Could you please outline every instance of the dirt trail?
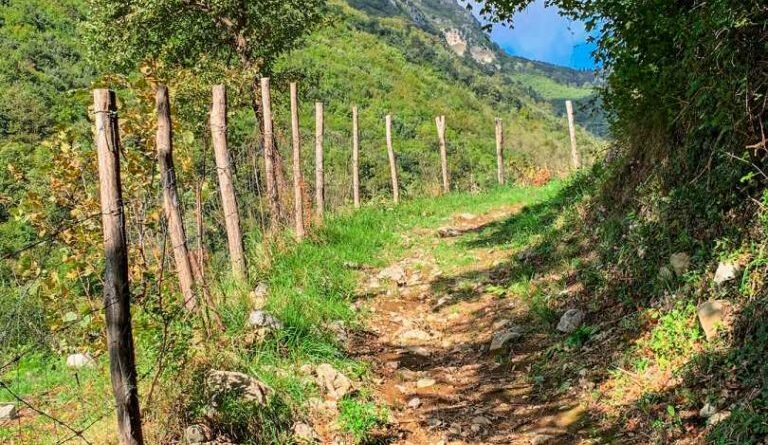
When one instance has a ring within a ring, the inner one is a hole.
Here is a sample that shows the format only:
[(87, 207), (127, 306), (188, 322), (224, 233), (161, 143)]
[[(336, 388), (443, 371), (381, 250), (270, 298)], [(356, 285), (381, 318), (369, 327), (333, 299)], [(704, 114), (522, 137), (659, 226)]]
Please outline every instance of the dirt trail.
[[(449, 229), (440, 231), (422, 230), (408, 235), (407, 244), (412, 246), (404, 258), (385, 269), (369, 275), (362, 288), (369, 295), (365, 305), (371, 311), (369, 332), (357, 341), (356, 350), (373, 363), (378, 397), (390, 407), (394, 424), (386, 443), (401, 444), (583, 444), (579, 428), (584, 424), (584, 409), (578, 400), (536, 394), (531, 377), (532, 354), (540, 353), (550, 342), (549, 337), (556, 334), (531, 324), (527, 306), (515, 298), (500, 298), (492, 292), (494, 284), (504, 278), (484, 271), (500, 270), (497, 265), (511, 253), (500, 247), (472, 248), (470, 264), (445, 272), (450, 266), (440, 266), (433, 254), (441, 243), (459, 243), (465, 235), (480, 231), (489, 223), (507, 217), (520, 209), (508, 206), (483, 215), (454, 215)], [(494, 334), (509, 328), (521, 331), (523, 336), (510, 342), (510, 346), (492, 353), (488, 349)], [(478, 271), (477, 277), (470, 281), (460, 277), (472, 276), (472, 271)]]

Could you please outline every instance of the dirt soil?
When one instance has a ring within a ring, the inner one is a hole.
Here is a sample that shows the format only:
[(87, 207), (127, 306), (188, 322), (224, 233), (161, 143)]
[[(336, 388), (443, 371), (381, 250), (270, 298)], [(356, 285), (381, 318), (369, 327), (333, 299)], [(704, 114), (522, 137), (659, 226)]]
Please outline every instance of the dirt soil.
[[(464, 266), (440, 266), (434, 256), (435, 248), (441, 243), (457, 243), (466, 235), (519, 211), (519, 207), (508, 206), (483, 215), (458, 214), (453, 216), (450, 230), (418, 230), (408, 235), (405, 244), (411, 246), (404, 257), (384, 270), (370, 273), (361, 285), (361, 293), (366, 294), (365, 306), (370, 312), (368, 331), (357, 339), (352, 349), (372, 363), (378, 398), (390, 408), (392, 425), (382, 443), (405, 444), (568, 444), (592, 443), (585, 437), (588, 423), (585, 414), (587, 405), (571, 392), (553, 397), (536, 392), (531, 373), (533, 355), (542, 353), (559, 334), (550, 327), (544, 328), (533, 322), (524, 303), (513, 298), (501, 298), (489, 290), (501, 278), (485, 271), (499, 271), (498, 265), (511, 254), (498, 246), (473, 248), (471, 264)], [(524, 333), (521, 338), (511, 340), (506, 347), (492, 353), (488, 349), (494, 334), (510, 328)], [(479, 271), (477, 279), (467, 280), (459, 277), (472, 276), (472, 271)]]

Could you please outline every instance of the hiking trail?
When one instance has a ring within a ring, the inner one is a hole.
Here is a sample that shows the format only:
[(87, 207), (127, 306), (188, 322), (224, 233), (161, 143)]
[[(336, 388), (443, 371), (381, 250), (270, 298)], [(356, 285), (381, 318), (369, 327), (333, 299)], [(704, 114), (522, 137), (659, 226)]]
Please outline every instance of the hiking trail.
[[(480, 240), (498, 224), (521, 210), (521, 205), (505, 205), (480, 215), (461, 213), (452, 215), (449, 226), (436, 229), (419, 228), (404, 236), (405, 255), (384, 269), (367, 271), (361, 284), (361, 306), (369, 312), (367, 330), (356, 338), (351, 350), (372, 364), (377, 398), (390, 407), (391, 423), (389, 444), (582, 444), (581, 433), (584, 422), (585, 406), (572, 391), (554, 396), (536, 393), (532, 371), (533, 358), (540, 355), (559, 333), (532, 321), (528, 306), (516, 297), (499, 297), (498, 286), (504, 283), (509, 268), (504, 266), (511, 253), (509, 249)], [(495, 335), (497, 344), (489, 351)]]

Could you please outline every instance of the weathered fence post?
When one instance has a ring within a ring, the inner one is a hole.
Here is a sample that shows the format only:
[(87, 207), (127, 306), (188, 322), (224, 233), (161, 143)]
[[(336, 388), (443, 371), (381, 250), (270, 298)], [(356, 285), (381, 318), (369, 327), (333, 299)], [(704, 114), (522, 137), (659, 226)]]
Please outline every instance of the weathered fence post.
[(203, 203), (202, 194), (206, 171), (206, 161), (208, 142), (208, 138), (204, 136), (203, 140), (202, 161), (200, 174), (196, 182), (195, 193), (195, 217), (197, 233), (197, 265), (200, 275), (200, 280), (199, 285), (205, 287), (205, 231), (203, 215)]
[(393, 198), (395, 204), (399, 203), (399, 187), (397, 174), (396, 159), (392, 143), (392, 129), (391, 131), (392, 122), (391, 115), (386, 115), (385, 119), (386, 127), (386, 142), (387, 146), (391, 177)]
[(163, 200), (166, 219), (168, 226), (179, 283), (184, 300), (184, 305), (190, 310), (194, 309), (197, 304), (193, 287), (193, 276), (179, 201), (173, 157), (172, 127), (168, 89), (163, 85), (158, 85), (156, 93), (157, 132), (156, 137), (156, 146), (163, 190)]
[(445, 116), (436, 116), (436, 123), (439, 141), (441, 164), (443, 193), (449, 193), (450, 189), (448, 169), (445, 135)]
[(281, 215), (276, 171), (277, 165), (274, 152), (274, 138), (271, 105), (270, 78), (266, 77), (261, 77), (262, 101), (263, 125), (263, 144), (265, 168), (266, 190), (268, 205), (270, 212), (270, 224), (272, 228), (276, 227)]
[(355, 209), (360, 207), (359, 172), (359, 146), (358, 123), (358, 106), (352, 106), (352, 140), (353, 144), (352, 157), (352, 171), (353, 193), (353, 200)]
[(137, 384), (137, 379), (130, 307), (130, 295), (128, 265), (128, 252), (120, 170), (119, 134), (115, 93), (106, 89), (98, 89), (93, 91), (96, 130), (95, 139), (97, 148), (103, 233), (105, 253), (105, 269), (103, 289), (107, 336), (107, 343), (110, 361), (110, 374), (116, 405), (119, 441), (120, 445), (143, 445), (143, 438)]
[(566, 100), (566, 107), (569, 131), (570, 136), (572, 164), (574, 169), (580, 169), (581, 163), (577, 145), (576, 136), (576, 132), (574, 120), (573, 109), (573, 105), (571, 100)]
[(324, 172), (324, 156), (323, 149), (324, 127), (324, 111), (322, 102), (316, 102), (315, 107), (315, 181), (316, 203), (316, 214), (318, 221), (322, 221), (324, 212), (325, 201)]
[(233, 177), (227, 143), (227, 104), (226, 91), (224, 85), (213, 86), (213, 100), (210, 118), (210, 124), (220, 192), (228, 240), (228, 245), (232, 268), (234, 275), (242, 280), (246, 278), (246, 269), (243, 248), (238, 207), (233, 182)]
[(496, 118), (495, 122), (496, 138), (496, 147), (497, 169), (497, 177), (499, 185), (503, 185), (505, 181), (504, 174), (503, 144), (504, 142), (503, 128), (502, 119)]
[(291, 117), (293, 156), (293, 178), (294, 200), (294, 212), (296, 236), (299, 241), (303, 239), (305, 235), (303, 212), (303, 202), (302, 185), (301, 162), (300, 150), (301, 144), (298, 109), (298, 101), (297, 84), (294, 82), (290, 82), (290, 97)]

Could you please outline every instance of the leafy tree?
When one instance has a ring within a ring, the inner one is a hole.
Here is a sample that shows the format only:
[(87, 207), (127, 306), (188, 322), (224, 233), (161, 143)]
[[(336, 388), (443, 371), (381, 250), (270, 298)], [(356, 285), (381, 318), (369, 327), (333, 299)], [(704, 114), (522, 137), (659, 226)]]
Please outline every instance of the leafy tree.
[(107, 59), (117, 68), (128, 71), (145, 61), (158, 61), (170, 68), (193, 68), (206, 70), (215, 67), (238, 68), (248, 75), (268, 73), (273, 61), (281, 54), (295, 47), (307, 33), (321, 22), (325, 0), (131, 0), (127, 1), (105, 0), (91, 0), (91, 45), (95, 53)]
[[(628, 148), (626, 168), (633, 162), (641, 162), (650, 169), (666, 165), (674, 169), (663, 179), (665, 190), (685, 183), (703, 171), (713, 171), (712, 165), (731, 165), (730, 170), (737, 171), (732, 154), (751, 157), (751, 162), (760, 165), (768, 148), (765, 128), (768, 123), (768, 109), (765, 105), (765, 90), (768, 85), (768, 56), (765, 51), (768, 12), (763, 1), (722, 0), (681, 2), (605, 0), (548, 0), (547, 4), (558, 6), (568, 16), (586, 21), (588, 28), (594, 33), (598, 48), (595, 55), (603, 65), (607, 80), (603, 94), (605, 106), (614, 117), (613, 132)], [(515, 13), (529, 5), (532, 0), (485, 0), (480, 7), (482, 13), (495, 21), (512, 21)]]

